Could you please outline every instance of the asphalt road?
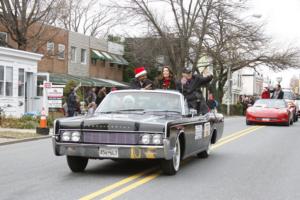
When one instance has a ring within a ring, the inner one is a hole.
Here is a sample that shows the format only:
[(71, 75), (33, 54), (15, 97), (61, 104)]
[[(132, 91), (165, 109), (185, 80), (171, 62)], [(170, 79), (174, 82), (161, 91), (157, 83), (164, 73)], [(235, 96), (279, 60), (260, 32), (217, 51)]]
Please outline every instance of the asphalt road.
[(138, 174), (144, 170), (157, 166), (157, 162), (123, 162), (91, 160), (88, 165), (85, 173), (73, 174), (68, 168), (65, 157), (56, 157), (53, 153), (50, 139), (0, 146), (0, 199), (12, 200), (17, 199), (39, 200), (56, 199), (89, 199), (96, 197), (95, 199), (108, 199), (112, 198), (123, 199), (162, 199), (202, 199), (239, 200), (248, 199), (263, 200), (270, 199), (274, 200), (279, 199), (300, 199), (300, 122), (296, 122), (292, 127), (274, 126), (245, 126), (245, 118), (239, 117), (225, 119), (225, 129), (222, 141), (215, 146), (210, 157), (206, 159), (191, 158), (184, 162), (176, 176), (169, 176), (161, 175), (158, 169), (145, 174)]

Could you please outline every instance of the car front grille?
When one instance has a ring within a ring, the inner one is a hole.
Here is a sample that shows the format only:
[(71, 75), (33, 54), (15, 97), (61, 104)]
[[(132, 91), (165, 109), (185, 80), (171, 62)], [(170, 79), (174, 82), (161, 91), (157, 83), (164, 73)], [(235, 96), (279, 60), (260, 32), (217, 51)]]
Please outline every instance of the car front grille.
[(83, 142), (86, 143), (106, 144), (127, 144), (129, 145), (134, 144), (138, 144), (139, 140), (139, 134), (131, 133), (125, 133), (105, 132), (92, 132), (86, 131), (84, 132), (83, 133)]

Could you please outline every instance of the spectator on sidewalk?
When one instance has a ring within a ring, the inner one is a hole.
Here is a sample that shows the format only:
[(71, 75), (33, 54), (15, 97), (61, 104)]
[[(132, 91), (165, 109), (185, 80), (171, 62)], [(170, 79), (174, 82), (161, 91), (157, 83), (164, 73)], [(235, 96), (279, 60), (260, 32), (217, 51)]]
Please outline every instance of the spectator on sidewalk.
[(99, 91), (96, 99), (96, 103), (95, 101), (97, 107), (98, 107), (107, 94), (107, 92), (106, 87), (102, 87)]
[(81, 85), (81, 82), (76, 88), (72, 87), (69, 95), (67, 101), (67, 107), (68, 117), (72, 117), (74, 116), (76, 111), (77, 111), (77, 97), (76, 92)]
[(96, 92), (96, 88), (93, 88), (89, 89), (89, 90), (86, 96), (85, 101), (86, 105), (88, 105), (93, 102), (97, 102), (96, 101), (97, 96), (95, 90)]

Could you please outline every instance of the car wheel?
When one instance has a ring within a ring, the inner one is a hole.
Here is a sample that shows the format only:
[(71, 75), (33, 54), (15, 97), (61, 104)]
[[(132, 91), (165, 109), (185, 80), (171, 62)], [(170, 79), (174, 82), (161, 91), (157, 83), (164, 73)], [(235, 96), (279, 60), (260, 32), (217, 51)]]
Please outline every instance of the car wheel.
[(197, 155), (198, 158), (203, 158), (201, 159), (208, 158), (209, 157), (211, 150), (211, 141), (210, 141), (208, 146), (206, 150), (199, 153)]
[(294, 113), (293, 118), (293, 122), (296, 122), (298, 118), (296, 114), (297, 113)]
[(179, 170), (181, 159), (181, 147), (179, 138), (178, 138), (175, 145), (174, 150), (174, 154), (172, 159), (170, 160), (162, 160), (161, 163), (161, 167), (164, 174), (171, 175), (175, 175)]
[(82, 172), (84, 171), (86, 167), (88, 162), (88, 158), (79, 157), (75, 156), (67, 156), (67, 161), (68, 165), (72, 172)]
[(248, 120), (246, 120), (246, 125), (252, 125), (252, 123)]

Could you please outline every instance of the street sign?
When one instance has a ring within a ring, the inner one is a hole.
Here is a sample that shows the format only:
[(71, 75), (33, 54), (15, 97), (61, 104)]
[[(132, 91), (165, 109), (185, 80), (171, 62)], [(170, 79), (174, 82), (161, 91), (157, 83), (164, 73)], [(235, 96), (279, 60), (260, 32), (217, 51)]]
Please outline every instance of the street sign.
[(57, 88), (53, 87), (51, 88), (47, 88), (48, 105), (48, 108), (62, 108), (63, 89), (64, 88)]
[(44, 82), (43, 85), (44, 88), (52, 88), (52, 82)]

